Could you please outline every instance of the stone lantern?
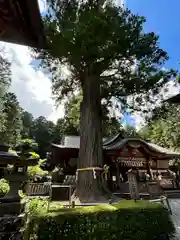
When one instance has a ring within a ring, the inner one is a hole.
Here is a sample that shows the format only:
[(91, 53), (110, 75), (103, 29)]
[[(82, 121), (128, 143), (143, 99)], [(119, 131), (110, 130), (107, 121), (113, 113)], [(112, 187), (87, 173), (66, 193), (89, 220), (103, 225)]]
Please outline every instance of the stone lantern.
[[(3, 177), (8, 181), (10, 186), (10, 190), (4, 197), (0, 198), (0, 216), (9, 215), (19, 215), (23, 210), (23, 205), (21, 202), (21, 197), (20, 197), (18, 192), (22, 183), (27, 180), (27, 174), (26, 170), (28, 165), (33, 165), (33, 161), (33, 160), (27, 161), (29, 160), (23, 160), (14, 152), (8, 152), (9, 148), (9, 146), (4, 145), (0, 145), (0, 160), (1, 178)], [(12, 167), (9, 171), (7, 167), (9, 165), (13, 166)], [(38, 163), (37, 162), (37, 159), (34, 159), (34, 162)]]

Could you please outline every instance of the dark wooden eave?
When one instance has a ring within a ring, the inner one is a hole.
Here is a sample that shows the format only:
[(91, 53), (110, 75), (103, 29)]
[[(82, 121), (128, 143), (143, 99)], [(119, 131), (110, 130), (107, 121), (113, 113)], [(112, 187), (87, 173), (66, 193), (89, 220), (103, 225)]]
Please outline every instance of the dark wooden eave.
[(179, 104), (180, 102), (180, 93), (164, 101), (167, 102), (177, 104)]
[[(105, 152), (114, 152), (121, 149), (125, 146), (133, 144), (134, 145), (140, 145), (146, 151), (149, 156), (155, 157), (158, 159), (170, 159), (180, 157), (180, 153), (178, 152), (174, 152), (170, 150), (157, 145), (143, 140), (139, 138), (122, 138), (121, 134), (120, 133), (115, 136), (108, 139), (103, 142), (103, 148)], [(64, 157), (68, 155), (69, 156), (71, 155), (74, 150), (76, 153), (77, 154), (79, 150), (79, 140), (77, 145), (76, 143), (74, 146), (69, 146), (52, 144), (53, 149), (54, 148), (58, 148), (61, 153)], [(73, 157), (75, 157), (74, 154)]]
[(43, 48), (45, 47), (45, 38), (41, 18), (38, 2), (37, 0), (0, 0), (0, 40), (3, 41), (8, 42), (25, 45), (32, 47)]

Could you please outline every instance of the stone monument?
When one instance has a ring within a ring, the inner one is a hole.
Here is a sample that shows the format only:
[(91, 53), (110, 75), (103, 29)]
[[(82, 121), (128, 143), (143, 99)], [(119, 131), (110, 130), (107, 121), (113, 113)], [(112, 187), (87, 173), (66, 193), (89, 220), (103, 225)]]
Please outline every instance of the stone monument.
[(129, 186), (130, 195), (131, 199), (138, 200), (140, 199), (139, 193), (139, 189), (137, 179), (137, 173), (136, 171), (131, 169), (131, 171), (130, 169), (127, 173), (128, 178)]

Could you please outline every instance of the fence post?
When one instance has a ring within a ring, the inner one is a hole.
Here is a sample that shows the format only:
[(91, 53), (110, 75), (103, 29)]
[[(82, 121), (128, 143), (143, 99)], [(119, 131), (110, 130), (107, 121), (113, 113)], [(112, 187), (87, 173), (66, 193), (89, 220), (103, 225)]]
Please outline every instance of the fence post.
[(71, 202), (72, 190), (72, 186), (70, 184), (69, 191), (69, 209), (71, 207), (72, 203)]

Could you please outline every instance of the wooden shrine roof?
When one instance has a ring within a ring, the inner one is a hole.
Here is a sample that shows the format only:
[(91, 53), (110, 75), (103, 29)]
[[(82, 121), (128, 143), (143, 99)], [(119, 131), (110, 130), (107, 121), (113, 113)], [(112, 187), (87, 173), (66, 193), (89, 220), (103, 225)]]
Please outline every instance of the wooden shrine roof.
[(106, 150), (112, 150), (119, 149), (121, 148), (127, 144), (131, 145), (138, 145), (143, 146), (149, 150), (149, 151), (154, 153), (155, 154), (159, 155), (164, 155), (168, 157), (179, 157), (180, 155), (180, 153), (178, 152), (174, 152), (168, 149), (162, 147), (153, 143), (146, 141), (143, 140), (139, 138), (129, 138), (119, 139), (119, 136), (117, 135), (116, 139), (108, 144), (109, 145), (104, 146)]
[(32, 47), (45, 48), (45, 38), (44, 36), (39, 7), (37, 0), (0, 0), (0, 40), (13, 43), (25, 45)]
[[(148, 142), (143, 140), (139, 138), (122, 138), (121, 134), (117, 134), (117, 135), (108, 139), (105, 139), (103, 142), (103, 146), (104, 150), (114, 150), (123, 148), (124, 146), (128, 144), (137, 147), (138, 145), (143, 146), (149, 150), (151, 152), (158, 155), (163, 155), (170, 158), (179, 157), (180, 155), (180, 153), (171, 151), (171, 150), (164, 148), (153, 143)], [(52, 147), (54, 147), (62, 149), (79, 149), (80, 143), (80, 137), (73, 138), (76, 140), (72, 142), (69, 136), (68, 139), (70, 141), (66, 141), (64, 145), (63, 145), (52, 144)]]

